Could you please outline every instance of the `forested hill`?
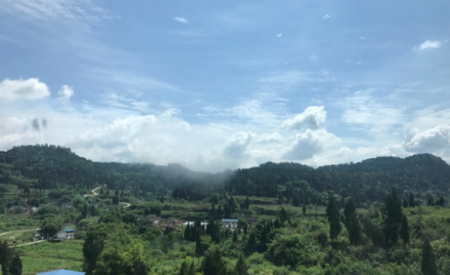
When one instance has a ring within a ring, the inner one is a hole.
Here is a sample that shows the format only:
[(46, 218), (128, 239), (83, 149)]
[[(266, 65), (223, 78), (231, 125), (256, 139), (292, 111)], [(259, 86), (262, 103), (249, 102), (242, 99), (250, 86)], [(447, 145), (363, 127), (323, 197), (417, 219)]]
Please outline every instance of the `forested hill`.
[(411, 192), (418, 198), (425, 199), (430, 196), (435, 197), (446, 196), (450, 194), (450, 167), (444, 160), (429, 154), (419, 154), (404, 159), (393, 157), (381, 157), (370, 159), (357, 163), (324, 166), (316, 169), (296, 163), (281, 163), (277, 164), (269, 162), (253, 168), (237, 170), (235, 174), (226, 184), (226, 190), (231, 193), (243, 195), (266, 196), (278, 196), (298, 204), (326, 204), (329, 192), (333, 192), (342, 198), (351, 197), (360, 205), (366, 203), (383, 200), (386, 192), (395, 187), (403, 198)]
[(113, 163), (94, 162), (78, 156), (68, 148), (50, 145), (36, 145), (34, 146), (19, 146), (5, 152), (0, 152), (0, 184), (14, 184), (24, 189), (30, 188), (39, 189), (53, 189), (70, 187), (76, 189), (91, 189), (97, 186), (105, 184), (111, 189), (128, 190), (136, 195), (149, 192), (156, 196), (164, 195), (170, 190), (180, 185), (189, 186), (195, 191), (190, 195), (194, 198), (202, 198), (215, 191), (220, 191), (226, 178), (230, 176), (231, 172), (214, 174), (189, 171), (181, 165), (171, 164), (164, 166), (135, 163), (136, 164)]
[(151, 164), (130, 164), (94, 162), (78, 156), (69, 149), (57, 146), (36, 145), (34, 146), (19, 146), (5, 152), (0, 152), (0, 184), (14, 184), (25, 190), (30, 189), (53, 189), (69, 187), (75, 189), (91, 189), (97, 186), (106, 184), (110, 189), (128, 190), (138, 196), (150, 194), (160, 196), (172, 193), (173, 197), (193, 200), (203, 198), (214, 192), (221, 192), (224, 188), (229, 194), (272, 197), (278, 196), (296, 205), (312, 204), (325, 204), (328, 199), (328, 192), (336, 193), (338, 198), (352, 197), (358, 205), (383, 200), (386, 192), (395, 186), (402, 197), (411, 192), (418, 198), (448, 196), (450, 192), (450, 166), (441, 159), (429, 154), (415, 155), (404, 159), (393, 157), (381, 157), (370, 159), (357, 163), (324, 166), (316, 169), (297, 163), (276, 163), (268, 162), (257, 167), (215, 174), (196, 172), (191, 171), (179, 165), (173, 164), (162, 166)]

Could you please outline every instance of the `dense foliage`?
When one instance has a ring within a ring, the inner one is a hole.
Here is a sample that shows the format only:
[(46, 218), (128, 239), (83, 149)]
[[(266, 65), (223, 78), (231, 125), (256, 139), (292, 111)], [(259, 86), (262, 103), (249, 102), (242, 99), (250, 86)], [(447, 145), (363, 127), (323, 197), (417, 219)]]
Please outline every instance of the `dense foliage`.
[(316, 169), (296, 163), (267, 163), (250, 169), (238, 169), (235, 174), (226, 184), (226, 190), (234, 194), (260, 196), (275, 197), (280, 196), (295, 205), (314, 204), (326, 205), (328, 193), (332, 192), (339, 195), (342, 208), (344, 198), (352, 197), (357, 207), (368, 206), (375, 201), (382, 201), (385, 197), (386, 191), (395, 187), (402, 198), (408, 199), (410, 192), (420, 199), (425, 200), (432, 199), (437, 200), (441, 197), (450, 194), (450, 167), (444, 160), (429, 154), (420, 154), (403, 159), (394, 157), (381, 157), (370, 159), (357, 163), (324, 166)]

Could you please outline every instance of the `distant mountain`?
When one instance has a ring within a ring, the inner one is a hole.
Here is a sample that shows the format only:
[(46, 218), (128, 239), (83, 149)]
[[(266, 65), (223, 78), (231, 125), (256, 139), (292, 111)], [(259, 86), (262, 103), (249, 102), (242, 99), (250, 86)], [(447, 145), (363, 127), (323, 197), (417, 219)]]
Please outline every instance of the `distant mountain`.
[(128, 190), (138, 196), (146, 196), (149, 191), (155, 196), (165, 195), (173, 190), (173, 197), (189, 199), (201, 199), (215, 192), (220, 192), (224, 190), (230, 194), (273, 197), (282, 195), (285, 201), (301, 205), (310, 203), (325, 204), (328, 198), (328, 192), (334, 193), (342, 198), (351, 197), (360, 205), (384, 199), (386, 193), (394, 186), (402, 197), (411, 192), (418, 198), (445, 196), (450, 195), (450, 166), (443, 160), (430, 154), (415, 155), (404, 159), (395, 157), (378, 157), (355, 163), (323, 166), (316, 169), (297, 163), (277, 163), (269, 162), (256, 167), (213, 174), (192, 171), (178, 164), (160, 165), (137, 163), (130, 164), (118, 163), (94, 162), (78, 156), (68, 148), (50, 145), (36, 145), (34, 146), (19, 146), (5, 152), (0, 152), (0, 184), (14, 184), (21, 188), (44, 189), (71, 188), (82, 190), (91, 189), (97, 186), (106, 184), (110, 189)]
[(226, 178), (231, 173), (222, 173), (214, 174), (198, 172), (194, 172), (178, 164), (171, 164), (164, 166), (145, 163), (134, 163), (130, 164), (118, 163), (94, 162), (78, 156), (68, 148), (51, 145), (36, 145), (34, 146), (19, 146), (5, 152), (0, 152), (0, 183), (9, 183), (17, 185), (21, 188), (50, 189), (60, 188), (69, 186), (76, 189), (90, 189), (105, 184), (111, 189), (128, 190), (138, 195), (143, 191), (152, 193), (157, 196), (165, 195), (170, 190), (179, 185), (199, 186), (196, 197), (200, 198), (214, 191), (220, 191)]
[(389, 157), (379, 157), (356, 163), (323, 166), (316, 169), (304, 165), (293, 163), (281, 163), (277, 164), (269, 162), (253, 168), (237, 170), (235, 174), (226, 184), (226, 190), (231, 193), (243, 195), (266, 196), (278, 196), (283, 195), (284, 200), (296, 201), (297, 203), (304, 204), (314, 203), (325, 204), (328, 197), (328, 192), (339, 194), (342, 198), (351, 197), (359, 204), (383, 200), (386, 192), (395, 187), (400, 195), (404, 197), (411, 191), (418, 198), (445, 196), (450, 195), (450, 166), (440, 158), (430, 154), (421, 154), (405, 158)]

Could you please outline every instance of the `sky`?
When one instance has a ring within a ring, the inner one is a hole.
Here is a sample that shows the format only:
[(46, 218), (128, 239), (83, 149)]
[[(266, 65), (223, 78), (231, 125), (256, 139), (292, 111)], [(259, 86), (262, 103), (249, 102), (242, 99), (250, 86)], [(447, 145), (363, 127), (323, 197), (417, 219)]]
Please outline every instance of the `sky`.
[(193, 170), (214, 172), (254, 166), (267, 162), (297, 162), (315, 167), (322, 165), (355, 162), (379, 156), (405, 157), (419, 153), (432, 153), (450, 163), (450, 2), (445, 0), (427, 1), (283, 0), (276, 1), (258, 0), (235, 1), (197, 0), (170, 1), (68, 0), (0, 0), (0, 150), (9, 150), (14, 146), (32, 144), (53, 144), (71, 148), (76, 154), (95, 161), (146, 162), (161, 164), (178, 163)]

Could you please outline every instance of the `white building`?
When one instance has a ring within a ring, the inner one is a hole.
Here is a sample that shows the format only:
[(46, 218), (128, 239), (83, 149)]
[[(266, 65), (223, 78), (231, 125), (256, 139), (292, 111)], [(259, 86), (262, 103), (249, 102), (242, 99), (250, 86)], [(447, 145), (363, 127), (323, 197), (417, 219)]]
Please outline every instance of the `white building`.
[(238, 226), (238, 219), (222, 219), (222, 227), (225, 228), (236, 229)]
[[(193, 221), (186, 221), (188, 222), (184, 222), (183, 225), (187, 226), (188, 224), (190, 227), (194, 226), (195, 222)], [(206, 231), (208, 224), (207, 222), (206, 222), (201, 222), (201, 224), (204, 228)]]
[(62, 230), (57, 233), (57, 238), (62, 239), (70, 239), (74, 238), (75, 230), (73, 229), (64, 229)]

